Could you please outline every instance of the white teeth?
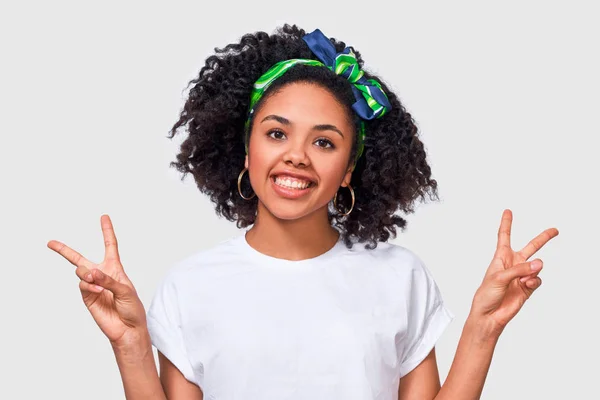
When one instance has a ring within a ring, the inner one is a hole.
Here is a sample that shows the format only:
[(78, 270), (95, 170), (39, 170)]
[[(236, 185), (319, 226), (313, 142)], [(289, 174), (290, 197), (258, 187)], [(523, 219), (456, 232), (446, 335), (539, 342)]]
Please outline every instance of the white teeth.
[(303, 189), (307, 188), (310, 184), (310, 182), (304, 181), (293, 180), (288, 178), (282, 178), (276, 177), (275, 179), (275, 183), (281, 186), (289, 188), (298, 189)]

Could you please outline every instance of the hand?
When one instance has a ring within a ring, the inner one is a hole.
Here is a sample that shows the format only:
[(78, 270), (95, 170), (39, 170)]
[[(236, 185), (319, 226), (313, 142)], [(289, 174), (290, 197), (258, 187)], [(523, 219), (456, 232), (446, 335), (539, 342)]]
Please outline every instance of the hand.
[(521, 251), (514, 251), (511, 247), (510, 241), (512, 220), (512, 211), (507, 209), (503, 212), (501, 224), (498, 233), (497, 247), (492, 262), (487, 270), (483, 281), (476, 293), (473, 302), (470, 316), (490, 331), (500, 334), (509, 321), (516, 315), (535, 290), (541, 285), (542, 281), (538, 275), (543, 267), (541, 259), (527, 260), (560, 232), (555, 228), (547, 229), (528, 243)]
[(145, 310), (131, 282), (126, 275), (120, 260), (117, 241), (109, 215), (101, 215), (101, 225), (105, 246), (105, 256), (103, 262), (99, 264), (95, 264), (88, 260), (76, 251), (58, 241), (52, 240), (48, 242), (47, 246), (64, 257), (72, 264), (77, 267), (75, 271), (80, 280), (79, 286), (85, 305), (100, 328), (114, 346), (125, 345), (144, 336), (147, 331)]

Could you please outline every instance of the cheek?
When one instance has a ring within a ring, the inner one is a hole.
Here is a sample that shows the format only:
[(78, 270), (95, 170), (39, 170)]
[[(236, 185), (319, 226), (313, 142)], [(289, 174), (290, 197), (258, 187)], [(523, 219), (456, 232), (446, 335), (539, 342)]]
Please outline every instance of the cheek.
[(269, 141), (266, 137), (266, 133), (259, 131), (251, 133), (249, 144), (249, 162), (254, 168), (258, 168), (273, 161), (278, 155), (276, 149)]
[(249, 168), (251, 176), (251, 180), (257, 182), (258, 179), (262, 179), (266, 176), (264, 175), (269, 173), (269, 169), (275, 164), (277, 160), (277, 155), (272, 151), (268, 151), (264, 147), (251, 145), (250, 147), (248, 159)]
[(338, 189), (345, 174), (347, 169), (347, 160), (343, 157), (336, 157), (336, 159), (326, 158), (317, 163), (317, 161), (313, 164), (322, 184), (330, 188), (331, 193), (335, 193)]

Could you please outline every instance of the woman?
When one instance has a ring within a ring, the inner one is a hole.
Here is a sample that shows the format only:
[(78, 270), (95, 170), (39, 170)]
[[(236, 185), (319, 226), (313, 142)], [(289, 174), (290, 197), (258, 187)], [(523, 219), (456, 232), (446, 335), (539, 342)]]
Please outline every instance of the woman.
[[(407, 221), (394, 214), (399, 209), (409, 214), (418, 198), (435, 197), (437, 188), (411, 116), (381, 79), (362, 70), (361, 54), (317, 30), (309, 34), (294, 26), (286, 25), (275, 34), (251, 33), (208, 58), (171, 133), (184, 125), (189, 133), (174, 164), (183, 174), (192, 173), (200, 190), (211, 197), (217, 212), (248, 232), (185, 259), (171, 270), (158, 289), (147, 315), (120, 263), (115, 234), (109, 216), (100, 217), (106, 248), (105, 260), (97, 266), (60, 242), (50, 241), (48, 246), (74, 264), (85, 304), (113, 347), (128, 399), (405, 399), (479, 399), (499, 334), (540, 284), (541, 259), (529, 259), (559, 231), (553, 228), (543, 232), (518, 252), (510, 246), (511, 210), (503, 211), (496, 252), (475, 297), (446, 381), (441, 387), (433, 346), (453, 317), (445, 306), (432, 274), (409, 249), (386, 242)], [(158, 376), (150, 345), (157, 347), (161, 370)]]

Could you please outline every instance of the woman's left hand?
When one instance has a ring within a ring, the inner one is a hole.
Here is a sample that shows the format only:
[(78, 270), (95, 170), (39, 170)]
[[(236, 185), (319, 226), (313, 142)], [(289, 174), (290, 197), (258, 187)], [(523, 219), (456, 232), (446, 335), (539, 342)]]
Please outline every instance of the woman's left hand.
[(542, 268), (542, 261), (537, 258), (531, 261), (526, 261), (532, 256), (550, 240), (560, 232), (555, 228), (547, 229), (532, 240), (522, 250), (514, 251), (511, 247), (510, 241), (512, 220), (512, 211), (507, 209), (503, 213), (498, 235), (496, 252), (483, 280), (474, 297), (469, 317), (475, 320), (477, 324), (484, 327), (488, 332), (499, 335), (507, 324), (519, 311), (532, 294), (542, 284), (541, 279), (538, 275)]

